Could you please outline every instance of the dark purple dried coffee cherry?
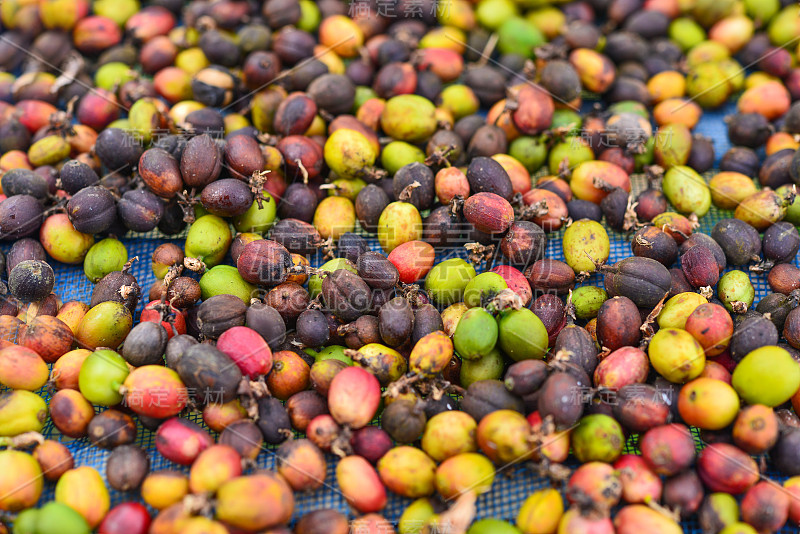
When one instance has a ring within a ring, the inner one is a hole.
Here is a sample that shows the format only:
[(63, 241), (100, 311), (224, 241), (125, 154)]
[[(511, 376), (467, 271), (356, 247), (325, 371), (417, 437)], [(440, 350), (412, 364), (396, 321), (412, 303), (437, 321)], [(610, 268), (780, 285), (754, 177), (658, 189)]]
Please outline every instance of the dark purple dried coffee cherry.
[(358, 274), (370, 287), (380, 289), (389, 289), (394, 287), (399, 281), (399, 272), (396, 266), (389, 261), (386, 257), (377, 252), (368, 251), (360, 255), (356, 262), (356, 266)]
[(792, 223), (784, 222), (779, 222), (774, 224), (765, 230), (762, 241), (762, 251), (766, 260), (776, 263), (790, 263), (795, 257), (800, 249), (800, 234), (797, 229)]
[(41, 200), (46, 198), (49, 192), (49, 187), (47, 182), (44, 177), (31, 170), (22, 168), (18, 168), (5, 171), (0, 179), (0, 183), (4, 194), (8, 197), (19, 195), (29, 195)]
[(138, 488), (144, 480), (150, 469), (150, 461), (148, 455), (141, 447), (131, 444), (125, 444), (113, 449), (106, 462), (106, 479), (111, 487), (118, 491), (126, 492)]
[(761, 250), (761, 240), (757, 230), (745, 222), (738, 219), (729, 218), (723, 219), (716, 223), (711, 232), (711, 236), (724, 251), (728, 264), (737, 266), (746, 264), (752, 261), (758, 261)]
[(257, 301), (249, 306), (246, 311), (245, 320), (246, 325), (260, 334), (267, 342), (272, 350), (275, 351), (282, 345), (286, 337), (286, 325), (280, 313), (275, 309), (261, 301)]
[(542, 418), (551, 416), (558, 429), (570, 428), (579, 420), (583, 413), (584, 407), (582, 403), (571, 400), (564, 402), (565, 398), (574, 399), (570, 394), (580, 389), (579, 381), (572, 374), (565, 372), (557, 372), (550, 375), (542, 386), (538, 396), (538, 410)]
[(315, 227), (308, 223), (300, 220), (288, 218), (282, 220), (275, 224), (272, 230), (271, 238), (282, 245), (290, 252), (305, 255), (314, 254), (322, 243), (322, 239)]
[(226, 178), (228, 179), (217, 180), (211, 183), (204, 188), (201, 194), (201, 203), (210, 213), (223, 217), (232, 217), (243, 214), (253, 205), (253, 195), (248, 184), (241, 180), (233, 178)]
[(278, 444), (284, 442), (291, 433), (291, 424), (288, 412), (281, 401), (273, 397), (266, 397), (258, 400), (258, 411), (259, 417), (256, 423), (261, 431), (265, 441), (271, 444)]
[(95, 143), (95, 153), (106, 168), (110, 171), (118, 171), (130, 174), (135, 166), (137, 165), (143, 152), (142, 144), (131, 135), (124, 130), (117, 128), (108, 128), (99, 133)]
[(138, 232), (148, 232), (156, 228), (162, 217), (164, 212), (164, 202), (158, 197), (151, 192), (145, 189), (126, 191), (117, 204), (117, 209), (119, 217), (122, 221), (126, 228)]
[(257, 90), (273, 82), (281, 70), (281, 65), (278, 56), (274, 53), (262, 50), (257, 50), (250, 53), (245, 59), (242, 68), (246, 85), (248, 89)]
[(599, 205), (589, 201), (578, 199), (573, 199), (567, 203), (567, 207), (570, 218), (571, 218), (575, 221), (583, 219), (587, 219), (599, 222), (602, 220), (603, 214)]
[(190, 187), (203, 188), (218, 178), (222, 169), (223, 158), (221, 150), (212, 137), (207, 134), (202, 134), (189, 139), (180, 157), (180, 170), (185, 184)]
[(370, 60), (364, 59), (355, 59), (348, 64), (345, 70), (345, 75), (349, 77), (351, 81), (357, 85), (362, 86), (369, 86), (372, 84), (375, 71)]
[(202, 402), (209, 398), (214, 398), (216, 402), (225, 403), (237, 398), (238, 387), (243, 375), (238, 366), (225, 354), (210, 344), (202, 343), (188, 348), (176, 366), (176, 371), (186, 386), (192, 391), (196, 392), (196, 398)]
[(695, 288), (709, 288), (715, 285), (719, 279), (720, 275), (718, 265), (713, 253), (710, 249), (702, 245), (697, 245), (688, 249), (681, 257), (681, 267), (688, 282)]
[(768, 156), (764, 161), (759, 171), (758, 175), (761, 186), (776, 189), (781, 186), (792, 183), (792, 178), (790, 174), (790, 169), (795, 151), (794, 149), (783, 149)]
[(381, 416), (381, 426), (396, 442), (404, 444), (412, 443), (419, 438), (424, 430), (427, 419), (425, 415), (424, 403), (404, 399), (400, 399), (391, 403), (384, 410)]
[(715, 155), (713, 143), (711, 139), (696, 133), (692, 138), (692, 143), (688, 160), (687, 165), (699, 173), (703, 173), (709, 170), (713, 167), (715, 160)]
[(312, 81), (318, 77), (328, 73), (329, 69), (325, 64), (318, 60), (313, 58), (309, 58), (288, 71), (288, 78), (282, 85), (293, 91), (304, 91)]
[(637, 204), (634, 208), (638, 218), (644, 222), (649, 222), (656, 216), (666, 211), (668, 207), (667, 199), (663, 192), (657, 189), (648, 188), (638, 195), (636, 199)]
[[(783, 332), (787, 317), (792, 310), (798, 306), (798, 300), (800, 294), (789, 296), (778, 293), (769, 293), (761, 299), (756, 307), (757, 312), (762, 314), (769, 314), (769, 319), (772, 321), (779, 333)], [(783, 336), (786, 337), (785, 331)]]
[(582, 367), (585, 372), (590, 375), (593, 374), (598, 362), (598, 353), (597, 348), (591, 335), (585, 328), (577, 325), (567, 325), (559, 332), (552, 350), (556, 354), (563, 350), (560, 360), (561, 361)]
[(165, 205), (163, 214), (157, 226), (160, 231), (167, 235), (176, 235), (183, 231), (187, 224), (183, 218), (184, 215), (183, 210), (174, 197)]
[[(240, 59), (241, 51), (236, 42), (226, 33), (224, 34), (219, 30), (211, 28), (201, 34), (198, 45), (210, 62), (216, 64), (228, 67), (234, 67), (239, 63)], [(202, 97), (198, 98), (198, 93), (202, 94), (204, 89), (198, 89), (195, 82), (192, 86), (194, 98), (199, 101), (207, 105), (219, 106), (221, 103), (214, 99), (207, 100)]]
[(622, 231), (625, 221), (625, 215), (627, 210), (629, 198), (628, 192), (619, 187), (615, 187), (611, 192), (602, 199), (600, 206), (608, 224), (611, 228), (617, 231)]
[(494, 154), (507, 152), (508, 142), (505, 132), (499, 127), (492, 124), (487, 124), (477, 129), (467, 146), (466, 151), (468, 158), (489, 157)]
[(298, 340), (306, 346), (314, 348), (323, 346), (329, 340), (329, 327), (325, 314), (318, 310), (311, 309), (303, 312), (298, 316), (296, 325)]
[(325, 304), (335, 317), (344, 322), (352, 322), (369, 310), (371, 303), (371, 291), (369, 286), (357, 275), (345, 269), (339, 269), (328, 274), (322, 281), (321, 292)]
[(456, 122), (453, 130), (462, 140), (462, 145), (467, 145), (478, 128), (485, 124), (485, 118), (479, 115), (474, 114), (463, 117)]
[(353, 232), (346, 232), (339, 237), (336, 250), (337, 257), (345, 258), (355, 263), (360, 255), (370, 250), (369, 244), (365, 238)]
[(167, 341), (165, 352), (165, 359), (167, 367), (172, 369), (176, 369), (178, 361), (181, 359), (188, 348), (199, 343), (199, 341), (193, 337), (187, 334), (181, 334), (179, 335), (175, 335)]
[(318, 202), (317, 194), (306, 184), (299, 182), (288, 186), (278, 206), (278, 212), (281, 219), (293, 218), (308, 223), (312, 221)]
[(142, 293), (136, 279), (132, 274), (122, 271), (114, 271), (104, 276), (93, 288), (90, 306), (93, 307), (102, 302), (111, 301), (123, 303), (133, 313), (135, 311)]
[(237, 260), (237, 268), (241, 276), (250, 283), (273, 286), (285, 282), (289, 275), (288, 270), (293, 266), (290, 252), (277, 242), (269, 240), (256, 240), (247, 244), (242, 251)]
[(541, 227), (532, 221), (517, 221), (512, 224), (500, 243), (500, 248), (504, 256), (508, 259), (510, 264), (519, 267), (522, 271), (529, 265), (545, 257), (547, 238)]
[(596, 332), (598, 343), (612, 352), (624, 346), (637, 346), (641, 336), (640, 326), (641, 322), (638, 310), (635, 303), (627, 297), (615, 297), (605, 301), (600, 308), (597, 318)]
[(89, 234), (101, 233), (111, 227), (117, 216), (115, 198), (106, 188), (99, 186), (91, 186), (83, 189), (71, 198), (67, 204), (67, 213), (71, 222), (77, 231)]
[(772, 132), (772, 128), (767, 119), (762, 115), (758, 113), (731, 114), (726, 120), (728, 128), (728, 134), (731, 144), (752, 148), (757, 148), (765, 144)]
[(675, 241), (669, 234), (654, 226), (646, 226), (637, 230), (631, 242), (631, 250), (635, 256), (651, 258), (668, 267), (676, 262), (678, 255), (678, 247)]
[(306, 92), (316, 104), (318, 108), (333, 115), (339, 115), (352, 113), (355, 97), (356, 88), (352, 81), (346, 76), (341, 74), (327, 74), (317, 78), (309, 84)]
[(380, 217), (384, 209), (391, 201), (388, 194), (380, 186), (373, 184), (367, 184), (359, 193), (356, 198), (355, 207), (356, 214), (360, 224), (366, 231), (373, 232), (377, 229), (377, 225)]
[(466, 174), (472, 194), (483, 192), (489, 192), (494, 193), (510, 201), (513, 195), (513, 188), (508, 174), (499, 162), (487, 157), (475, 157), (470, 163)]
[(410, 339), (413, 332), (414, 322), (414, 314), (410, 303), (404, 297), (396, 297), (380, 307), (378, 315), (380, 335), (386, 345), (393, 347), (398, 347)]
[(205, 133), (213, 138), (217, 139), (221, 138), (224, 131), (224, 119), (219, 111), (211, 107), (206, 107), (191, 112), (186, 116), (185, 121), (193, 130), (199, 134)]
[(756, 177), (761, 165), (761, 161), (758, 155), (752, 149), (745, 147), (733, 147), (727, 152), (723, 156), (720, 162), (720, 171), (738, 172), (747, 176), (752, 177)]
[[(465, 70), (463, 83), (471, 88), (480, 101), (481, 105), (487, 108), (492, 106), (495, 103), (505, 97), (505, 85), (506, 79), (503, 73), (500, 69), (488, 65), (484, 65)], [(481, 122), (485, 125), (485, 119)]]
[(160, 323), (146, 321), (140, 323), (133, 327), (126, 338), (121, 352), (126, 361), (135, 367), (146, 365), (150, 365), (163, 364), (165, 352), (168, 340), (166, 331)]
[(465, 225), (458, 216), (453, 214), (449, 206), (440, 206), (433, 209), (423, 222), (423, 234), (422, 239), (435, 247), (443, 247), (463, 244), (462, 236)]
[(9, 290), (13, 296), (24, 302), (35, 302), (40, 301), (48, 296), (52, 292), (55, 282), (55, 278), (53, 270), (47, 262), (39, 260), (24, 260), (13, 267), (9, 275), (8, 286)]
[(773, 345), (777, 344), (779, 336), (778, 331), (774, 323), (760, 314), (756, 314), (743, 320), (736, 326), (730, 342), (730, 353), (732, 358), (736, 361), (740, 361), (749, 353), (758, 348), (768, 345)]
[(16, 240), (5, 257), (5, 270), (10, 274), (11, 270), (20, 262), (26, 260), (35, 260), (46, 261), (47, 257), (46, 253), (39, 241), (31, 238), (24, 238)]
[(708, 235), (703, 233), (693, 233), (680, 245), (679, 250), (681, 254), (685, 254), (689, 249), (695, 246), (700, 245), (707, 247), (713, 254), (718, 265), (721, 274), (727, 266), (727, 260), (724, 251), (714, 239)]
[(605, 274), (604, 285), (610, 296), (625, 296), (634, 302), (637, 307), (649, 310), (656, 306), (670, 290), (672, 279), (668, 270), (664, 265), (655, 260), (648, 258), (634, 256), (622, 260), (613, 265), (607, 266), (602, 266), (600, 270)]
[(72, 196), (82, 189), (89, 186), (98, 184), (100, 180), (96, 172), (88, 164), (75, 160), (68, 160), (61, 168), (59, 175), (61, 182), (62, 189), (63, 189)]
[(30, 145), (31, 136), (26, 127), (16, 118), (12, 116), (4, 121), (0, 126), (0, 153), (5, 153), (12, 150), (26, 151)]
[[(433, 156), (435, 161), (438, 165), (443, 165), (445, 161), (455, 165), (464, 152), (464, 144), (460, 136), (451, 130), (443, 130), (436, 131), (427, 142), (426, 149), (426, 155), (430, 157)], [(437, 160), (436, 157), (443, 157), (443, 160)]]
[(480, 380), (473, 383), (467, 388), (467, 392), (464, 396), (461, 402), (462, 409), (474, 418), (478, 422), (486, 415), (497, 410), (506, 409), (523, 412), (524, 406), (522, 399), (508, 391), (503, 382), (496, 380)]
[(399, 198), (400, 193), (407, 187), (416, 182), (421, 184), (413, 190), (408, 201), (415, 206), (421, 211), (430, 208), (433, 203), (435, 198), (434, 179), (434, 175), (432, 170), (424, 164), (417, 162), (413, 162), (402, 167), (396, 172), (393, 178), (393, 186), (395, 198)]
[(547, 62), (541, 72), (541, 84), (548, 92), (564, 101), (570, 102), (580, 96), (582, 89), (580, 79), (577, 73), (570, 63), (564, 60), (553, 60)]

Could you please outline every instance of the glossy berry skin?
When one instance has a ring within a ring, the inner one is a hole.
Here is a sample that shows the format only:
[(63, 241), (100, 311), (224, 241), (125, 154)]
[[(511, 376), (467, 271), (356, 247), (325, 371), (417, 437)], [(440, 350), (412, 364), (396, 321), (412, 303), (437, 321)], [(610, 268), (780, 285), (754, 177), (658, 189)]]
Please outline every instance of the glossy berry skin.
[(98, 534), (147, 534), (151, 522), (151, 518), (145, 506), (136, 502), (124, 502), (111, 509), (105, 517), (98, 529)]

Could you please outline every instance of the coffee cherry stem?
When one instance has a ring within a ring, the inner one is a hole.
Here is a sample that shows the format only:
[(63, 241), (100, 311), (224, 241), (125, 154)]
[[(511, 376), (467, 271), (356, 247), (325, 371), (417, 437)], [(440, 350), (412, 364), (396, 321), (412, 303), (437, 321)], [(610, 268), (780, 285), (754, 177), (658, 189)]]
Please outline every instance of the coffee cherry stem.
[(733, 312), (737, 314), (742, 314), (746, 313), (749, 306), (746, 302), (738, 301), (731, 301), (731, 307)]
[(638, 202), (635, 202), (632, 196), (629, 196), (627, 205), (626, 210), (623, 221), (623, 231), (628, 232), (632, 231), (638, 227), (639, 223), (638, 217), (635, 209), (638, 205)]
[(702, 296), (708, 300), (710, 300), (713, 296), (713, 288), (710, 286), (705, 286), (698, 289), (698, 293)]
[(330, 236), (319, 244), (319, 248), (323, 254), (323, 258), (327, 261), (335, 258), (335, 252), (337, 248), (332, 236)]
[(456, 217), (460, 217), (463, 211), (463, 206), (465, 201), (463, 197), (459, 195), (455, 195), (450, 201), (448, 205), (449, 211), (451, 216)]
[(213, 503), (209, 496), (205, 494), (189, 494), (184, 497), (181, 503), (185, 511), (189, 514), (193, 516), (201, 515), (207, 517), (213, 517)]
[(658, 504), (655, 500), (651, 499), (647, 499), (646, 502), (647, 506), (654, 510), (671, 519), (676, 522), (680, 522), (680, 509), (673, 510), (667, 507)]
[(669, 295), (667, 291), (659, 302), (648, 315), (646, 319), (640, 328), (643, 336), (639, 346), (641, 350), (646, 350), (649, 345), (651, 339), (655, 333), (655, 331), (652, 326), (658, 316), (663, 308), (665, 302)]
[[(559, 178), (569, 181), (569, 179), (571, 172), (569, 164), (569, 160), (565, 157), (566, 158), (562, 159), (558, 166), (558, 171), (557, 173)], [(552, 141), (554, 142), (557, 140), (553, 137)]]
[(259, 376), (259, 380), (255, 381), (250, 380), (248, 376), (243, 376), (237, 388), (237, 395), (249, 418), (257, 422), (259, 418), (259, 413), (257, 400), (261, 398), (267, 398), (272, 396), (263, 378)]
[(572, 300), (573, 290), (569, 288), (566, 303), (565, 311), (567, 319), (567, 325), (574, 325), (577, 319), (576, 314), (576, 310), (574, 302)]
[(443, 166), (447, 168), (451, 167), (451, 164), (447, 157), (456, 147), (452, 144), (446, 147), (440, 147), (435, 149), (432, 154), (425, 159), (424, 164), (430, 166), (434, 165), (439, 166)]
[(61, 89), (73, 83), (84, 67), (85, 63), (82, 56), (73, 50), (68, 56), (62, 64), (63, 68), (60, 74), (53, 83), (51, 90), (52, 92), (57, 93)]
[(668, 224), (664, 224), (661, 229), (666, 232), (668, 231), (674, 233), (678, 234), (679, 236), (683, 237), (684, 240), (689, 238), (689, 236), (672, 225)]
[(415, 284), (406, 284), (402, 282), (398, 282), (396, 286), (396, 290), (402, 293), (402, 296), (414, 306), (419, 306), (425, 304), (420, 299), (420, 289), (419, 285)]
[(503, 289), (490, 299), (489, 299), (484, 308), (491, 312), (497, 313), (511, 309), (516, 310), (521, 310), (524, 306), (524, 302), (520, 296), (511, 289)]
[(343, 426), (331, 445), (331, 452), (341, 458), (353, 454), (353, 450), (350, 442), (352, 437), (352, 430), (347, 425)]
[(198, 201), (195, 197), (195, 190), (193, 187), (190, 193), (185, 190), (181, 193), (177, 193), (178, 203), (183, 212), (183, 221), (189, 224), (194, 223), (196, 219), (194, 209), (194, 205), (198, 203)]
[(489, 37), (480, 55), (480, 59), (473, 65), (476, 67), (485, 66), (491, 58), (492, 55), (498, 43), (499, 39), (499, 35), (494, 31)]
[(407, 202), (409, 201), (414, 190), (421, 187), (421, 183), (416, 180), (404, 188), (398, 196), (398, 200), (401, 202)]
[(45, 440), (44, 436), (38, 432), (30, 431), (11, 437), (4, 437), (0, 438), (0, 446), (9, 448), (10, 449), (27, 449), (42, 444)]
[(650, 187), (654, 189), (661, 190), (661, 184), (663, 177), (665, 171), (664, 168), (658, 165), (646, 165), (644, 169), (645, 176), (648, 181)]
[(483, 245), (477, 242), (467, 243), (463, 246), (468, 252), (468, 261), (474, 265), (478, 265), (486, 260), (487, 264), (487, 270), (491, 270), (491, 266), (487, 263), (492, 260), (494, 254), (495, 246), (494, 244), (487, 245)]
[(475, 490), (468, 490), (458, 496), (454, 504), (446, 511), (440, 514), (437, 523), (438, 532), (446, 532), (450, 534), (465, 534), (472, 523), (475, 517), (477, 510), (476, 506), (477, 496)]
[(294, 160), (295, 163), (298, 167), (299, 168), (303, 178), (303, 184), (306, 185), (308, 184), (309, 175), (307, 170), (300, 159), (299, 158)]
[(204, 262), (198, 258), (185, 257), (184, 260), (184, 266), (189, 270), (196, 273), (201, 274), (205, 272), (207, 268)]
[(386, 388), (382, 395), (384, 397), (391, 398), (395, 398), (404, 392), (408, 390), (411, 386), (424, 379), (422, 376), (414, 373), (407, 373), (407, 374), (391, 383)]
[(521, 209), (517, 218), (517, 219), (529, 221), (544, 216), (550, 211), (546, 200), (543, 199)]
[(249, 181), (250, 189), (253, 194), (258, 205), (259, 209), (263, 209), (263, 202), (269, 202), (272, 196), (264, 196), (263, 190), (268, 178), (270, 170), (254, 171)]
[(765, 260), (753, 265), (749, 265), (749, 271), (759, 274), (767, 273), (775, 266), (774, 262), (769, 260)]
[(593, 186), (598, 189), (605, 192), (609, 192), (613, 190), (615, 186), (613, 186), (605, 180), (599, 177), (595, 176), (592, 180)]
[(167, 273), (164, 278), (164, 284), (165, 290), (168, 290), (171, 285), (177, 277), (179, 277), (183, 270), (184, 266), (180, 264), (175, 264), (170, 267)]

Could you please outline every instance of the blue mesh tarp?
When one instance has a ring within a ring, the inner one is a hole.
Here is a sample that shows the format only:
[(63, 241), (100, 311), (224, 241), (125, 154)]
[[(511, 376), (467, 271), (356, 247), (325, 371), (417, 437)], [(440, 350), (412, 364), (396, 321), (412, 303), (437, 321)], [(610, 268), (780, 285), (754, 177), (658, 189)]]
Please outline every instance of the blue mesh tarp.
[[(535, 490), (551, 485), (531, 465), (516, 464), (499, 470), (491, 492), (481, 496), (477, 504), (477, 518), (493, 517), (513, 522), (523, 501)], [(130, 271), (136, 277), (144, 295), (136, 317), (147, 302), (146, 294), (155, 280), (150, 264), (151, 255), (157, 246), (170, 241), (182, 246), (184, 239), (166, 239), (162, 236), (150, 234), (122, 239), (131, 257), (138, 256)], [(335, 478), (335, 460), (331, 456), (326, 481), (322, 489), (312, 493), (296, 494), (295, 519), (313, 510), (324, 508), (334, 508), (353, 517), (355, 515), (338, 490)], [(57, 280), (56, 291), (63, 301), (78, 300), (89, 303), (93, 285), (85, 276), (81, 266), (71, 266), (52, 262)], [(61, 435), (49, 421), (43, 433), (49, 438), (57, 439), (66, 444), (74, 456), (76, 466), (85, 465), (94, 466), (105, 478), (105, 461), (110, 452), (93, 446), (85, 439), (74, 440)], [(713, 139), (717, 162), (730, 146), (723, 118), (734, 111), (734, 106), (730, 105), (722, 110), (705, 112), (695, 132)], [(152, 471), (175, 469), (189, 473), (188, 469), (166, 460), (156, 451), (152, 432), (140, 427), (136, 442), (149, 453)], [(609, 230), (611, 245), (609, 264), (631, 255), (629, 243), (625, 235)], [(389, 493), (388, 505), (383, 513), (391, 522), (396, 522), (405, 508), (411, 501)], [(712, 208), (708, 215), (700, 220), (700, 231), (708, 234), (716, 222), (723, 218), (732, 217), (732, 213)], [(564, 260), (561, 245), (562, 230), (548, 235), (547, 257)], [(769, 291), (765, 274), (749, 274), (756, 291), (756, 302)], [(257, 468), (273, 468), (275, 464), (274, 447), (266, 447), (257, 459)], [(138, 490), (126, 493), (111, 491), (112, 506), (121, 502), (139, 499)], [(437, 252), (437, 262), (454, 255), (467, 257), (463, 248)], [(53, 499), (53, 483), (47, 483), (41, 503)], [(595, 274), (582, 283), (602, 286), (602, 276)], [(638, 176), (633, 180), (635, 193), (645, 186), (644, 177)], [(687, 532), (700, 531), (695, 522), (686, 522), (683, 527)], [(373, 235), (369, 240), (373, 250), (381, 250)], [(200, 413), (186, 416), (202, 425)], [(323, 262), (319, 253), (312, 261), (312, 265), (318, 266)], [(633, 445), (629, 443), (628, 452), (634, 452)], [(784, 531), (795, 531), (787, 526)], [(481, 265), (478, 270), (483, 270), (486, 265)]]

